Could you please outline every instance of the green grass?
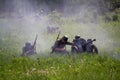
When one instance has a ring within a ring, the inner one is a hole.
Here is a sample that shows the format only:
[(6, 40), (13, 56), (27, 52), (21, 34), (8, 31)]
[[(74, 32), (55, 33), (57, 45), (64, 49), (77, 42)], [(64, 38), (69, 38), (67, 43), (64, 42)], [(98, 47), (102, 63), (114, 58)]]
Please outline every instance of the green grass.
[(120, 61), (117, 60), (113, 58), (105, 56), (93, 55), (89, 54), (73, 55), (60, 56), (56, 55), (48, 56), (44, 56), (36, 55), (39, 56), (35, 58), (31, 58), (34, 56), (28, 57), (19, 57), (10, 55), (4, 56), (6, 55), (2, 53), (0, 54), (2, 62), (0, 64), (0, 79), (3, 80), (16, 80), (14, 79), (21, 80), (58, 80), (111, 80), (109, 79), (115, 80), (119, 80), (120, 78), (119, 76), (120, 72)]

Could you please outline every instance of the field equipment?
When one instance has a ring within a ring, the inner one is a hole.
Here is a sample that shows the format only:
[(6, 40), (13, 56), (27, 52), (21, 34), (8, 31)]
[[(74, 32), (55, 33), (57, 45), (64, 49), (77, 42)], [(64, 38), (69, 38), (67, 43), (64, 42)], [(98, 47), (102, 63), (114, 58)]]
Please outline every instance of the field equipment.
[(96, 39), (90, 40), (92, 39), (88, 39), (86, 43), (83, 39), (83, 43), (82, 43), (79, 45), (77, 45), (73, 43), (74, 44), (71, 48), (71, 52), (74, 53), (80, 53), (84, 52), (93, 53), (98, 53), (98, 51), (97, 47), (93, 44), (92, 44), (95, 40), (96, 42)]

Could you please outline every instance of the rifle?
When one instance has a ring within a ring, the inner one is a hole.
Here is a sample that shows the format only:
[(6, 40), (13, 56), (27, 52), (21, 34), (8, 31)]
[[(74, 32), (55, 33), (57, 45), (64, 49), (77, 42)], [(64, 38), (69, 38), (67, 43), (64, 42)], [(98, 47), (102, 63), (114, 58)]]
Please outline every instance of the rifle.
[(56, 40), (53, 46), (52, 47), (52, 52), (50, 53), (53, 53), (55, 49), (55, 44), (56, 42), (59, 38), (61, 32), (59, 31), (58, 35), (57, 36)]
[(33, 46), (33, 48), (35, 48), (38, 35), (36, 35)]

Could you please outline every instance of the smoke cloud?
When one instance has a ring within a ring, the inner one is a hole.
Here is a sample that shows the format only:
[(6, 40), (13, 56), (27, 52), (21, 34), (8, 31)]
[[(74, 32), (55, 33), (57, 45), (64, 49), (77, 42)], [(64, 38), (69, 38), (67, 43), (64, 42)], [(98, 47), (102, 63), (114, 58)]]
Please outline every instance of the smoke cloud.
[[(51, 47), (54, 43), (56, 36), (57, 38), (57, 33), (53, 34), (47, 34), (47, 26), (49, 26), (51, 24), (55, 26), (59, 26), (62, 33), (61, 32), (61, 36), (65, 35), (66, 34), (70, 37), (69, 41), (73, 41), (72, 40), (76, 34), (78, 34), (83, 38), (87, 39), (91, 38), (93, 39), (94, 37), (97, 41), (96, 40), (95, 45), (99, 48), (97, 49), (103, 50), (109, 48), (112, 44), (113, 43), (109, 44), (109, 43), (112, 39), (109, 36), (108, 32), (103, 28), (101, 24), (102, 22), (101, 18), (99, 14), (99, 8), (96, 6), (99, 6), (98, 2), (94, 1), (96, 0), (92, 1), (95, 3), (91, 3), (81, 4), (82, 2), (71, 6), (71, 4), (74, 4), (66, 0), (64, 3), (64, 7), (62, 12), (57, 11), (54, 13), (58, 13), (61, 14), (57, 16), (60, 23), (54, 23), (55, 21), (53, 21), (53, 24), (50, 20), (51, 20), (50, 14), (55, 15), (51, 13), (53, 12), (48, 13), (43, 10), (50, 11), (47, 9), (49, 9), (48, 5), (44, 4), (40, 4), (42, 5), (40, 8), (41, 10), (38, 9), (35, 2), (33, 4), (28, 0), (6, 0), (6, 9), (12, 10), (10, 9), (13, 8), (15, 8), (8, 14), (10, 14), (2, 24), (6, 27), (6, 32), (9, 30), (8, 27), (11, 28), (15, 27), (17, 31), (18, 29), (18, 33), (15, 33), (19, 36), (22, 37), (23, 41), (23, 42), (20, 43), (22, 44), (20, 47), (24, 46), (24, 44), (26, 41), (30, 41), (32, 44), (34, 40), (36, 34), (38, 34), (37, 47), (37, 52), (41, 53), (44, 52), (50, 52), (50, 49)], [(9, 19), (9, 16), (13, 16), (11, 17)], [(95, 6), (92, 5), (95, 4)], [(9, 8), (10, 6), (11, 8)], [(55, 19), (56, 20), (56, 16)]]

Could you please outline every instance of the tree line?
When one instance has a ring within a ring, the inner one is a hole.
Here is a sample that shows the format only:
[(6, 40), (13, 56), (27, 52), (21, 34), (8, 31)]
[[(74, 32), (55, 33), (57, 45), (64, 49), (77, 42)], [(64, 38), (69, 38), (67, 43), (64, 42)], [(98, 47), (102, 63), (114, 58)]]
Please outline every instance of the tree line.
[[(62, 11), (64, 8), (66, 6), (75, 8), (80, 6), (83, 5), (89, 5), (87, 6), (92, 5), (98, 8), (102, 11), (106, 11), (110, 9), (112, 5), (113, 6), (115, 6), (111, 4), (115, 2), (120, 2), (120, 0), (88, 0), (90, 1), (86, 0), (27, 0), (29, 3), (30, 1), (30, 3), (35, 5), (37, 9), (41, 9), (41, 5), (42, 7), (43, 5), (48, 7), (50, 11), (52, 11), (56, 9)], [(11, 2), (15, 0), (1, 0), (0, 1), (0, 13), (4, 13), (6, 10), (6, 2), (9, 1), (9, 2), (12, 1)], [(12, 6), (8, 7), (10, 8), (11, 7), (12, 10), (13, 6)], [(25, 0), (20, 0), (23, 1)], [(8, 3), (10, 4), (12, 3)], [(9, 10), (8, 8), (7, 10)]]

